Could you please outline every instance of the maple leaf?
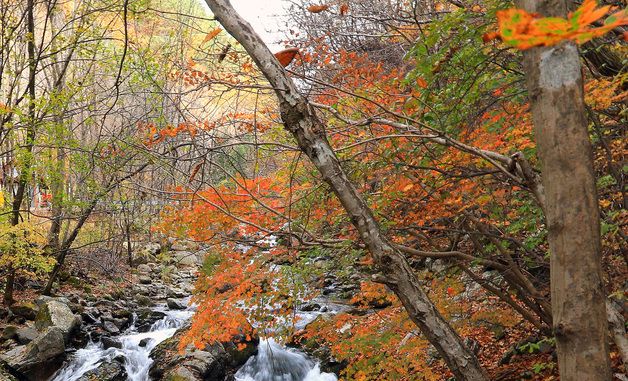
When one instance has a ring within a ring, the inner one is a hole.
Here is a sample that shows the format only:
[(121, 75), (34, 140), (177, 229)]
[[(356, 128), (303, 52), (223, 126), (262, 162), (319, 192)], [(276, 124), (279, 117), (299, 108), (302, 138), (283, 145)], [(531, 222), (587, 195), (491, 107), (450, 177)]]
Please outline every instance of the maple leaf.
[(513, 8), (497, 12), (498, 26), (498, 31), (485, 34), (482, 39), (486, 42), (498, 38), (507, 44), (522, 50), (538, 46), (550, 46), (566, 40), (571, 40), (581, 44), (602, 35), (619, 26), (628, 25), (628, 10), (623, 10), (612, 14), (605, 19), (602, 26), (590, 27), (593, 23), (598, 21), (608, 13), (611, 7), (607, 6), (596, 8), (596, 0), (585, 0), (581, 6), (574, 12), (569, 14), (567, 19), (555, 17), (547, 17), (543, 18), (520, 9)]
[(278, 52), (274, 54), (277, 59), (282, 66), (286, 67), (291, 63), (294, 58), (299, 52), (298, 48), (289, 48)]
[(307, 8), (308, 11), (312, 13), (319, 13), (329, 9), (329, 5), (324, 4), (322, 5), (312, 5), (308, 7)]
[(206, 35), (202, 43), (203, 44), (204, 44), (216, 37), (222, 30), (219, 28), (215, 28)]
[(342, 3), (340, 7), (340, 15), (344, 16), (345, 15), (346, 15), (349, 9), (349, 5), (346, 3)]

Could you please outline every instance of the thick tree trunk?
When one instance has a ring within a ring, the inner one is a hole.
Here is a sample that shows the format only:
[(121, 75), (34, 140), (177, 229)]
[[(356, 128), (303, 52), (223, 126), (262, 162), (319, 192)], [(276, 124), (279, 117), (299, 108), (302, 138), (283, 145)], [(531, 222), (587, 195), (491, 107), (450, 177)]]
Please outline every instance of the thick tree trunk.
[(457, 380), (483, 380), (487, 379), (475, 355), (463, 345), (461, 338), (442, 317), (420, 286), (419, 281), (402, 253), (397, 250), (385, 237), (371, 211), (347, 176), (326, 137), (324, 126), (316, 116), (314, 110), (298, 92), (295, 85), (250, 25), (235, 12), (228, 0), (206, 0), (213, 13), (227, 31), (241, 43), (274, 88), (279, 99), (281, 115), (286, 129), (295, 137), (301, 149), (318, 169), (324, 179), (336, 194), (370, 252), (376, 260), (381, 273), (377, 280), (385, 284), (399, 297), (410, 317), (444, 358)]
[[(530, 49), (524, 52), (524, 69), (526, 74), (538, 152), (541, 162), (543, 184), (545, 189), (546, 215), (551, 255), (551, 289), (553, 324), (557, 345), (559, 369), (562, 381), (582, 380), (593, 381), (611, 380), (611, 376), (607, 337), (608, 331), (602, 276), (600, 248), (600, 224), (591, 145), (589, 140), (583, 95), (583, 86), (580, 60), (576, 44), (565, 42), (555, 46)], [(565, 17), (566, 12), (565, 0), (518, 0), (518, 5), (527, 11), (547, 16)]]

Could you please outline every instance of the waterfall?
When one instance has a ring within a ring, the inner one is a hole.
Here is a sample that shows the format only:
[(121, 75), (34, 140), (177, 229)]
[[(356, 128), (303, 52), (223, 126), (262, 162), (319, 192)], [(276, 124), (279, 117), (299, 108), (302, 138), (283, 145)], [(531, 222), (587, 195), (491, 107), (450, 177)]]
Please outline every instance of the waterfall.
[[(109, 362), (120, 355), (124, 357), (124, 365), (129, 381), (149, 381), (148, 372), (153, 361), (150, 357), (150, 353), (158, 344), (174, 335), (177, 329), (190, 319), (193, 313), (193, 308), (182, 311), (165, 310), (161, 307), (159, 310), (167, 314), (164, 318), (154, 323), (148, 332), (142, 333), (137, 333), (134, 324), (124, 334), (116, 338), (121, 342), (122, 348), (111, 348), (105, 349), (101, 342), (92, 342), (83, 349), (76, 351), (66, 365), (53, 376), (51, 381), (75, 381), (87, 372), (98, 367), (105, 362)], [(139, 344), (145, 339), (149, 339), (143, 347)]]
[(336, 381), (337, 377), (331, 373), (323, 373), (320, 371), (319, 364), (314, 362), (304, 354), (296, 350), (286, 348), (272, 339), (261, 339), (258, 348), (258, 354), (248, 360), (246, 364), (236, 373), (235, 377), (237, 381)]

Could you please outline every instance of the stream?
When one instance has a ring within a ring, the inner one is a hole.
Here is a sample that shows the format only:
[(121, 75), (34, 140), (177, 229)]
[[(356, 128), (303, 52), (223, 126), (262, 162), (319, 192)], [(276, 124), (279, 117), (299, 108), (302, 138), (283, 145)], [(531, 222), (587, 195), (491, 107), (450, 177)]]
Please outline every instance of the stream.
[[(161, 306), (154, 309), (167, 314), (164, 318), (154, 323), (148, 332), (140, 333), (133, 323), (122, 335), (116, 337), (122, 344), (121, 348), (111, 348), (105, 349), (101, 342), (90, 342), (85, 348), (77, 350), (68, 360), (60, 370), (53, 375), (50, 381), (76, 381), (87, 372), (97, 368), (103, 363), (110, 362), (122, 355), (124, 365), (129, 381), (150, 381), (149, 371), (153, 361), (150, 357), (150, 353), (158, 344), (174, 335), (177, 329), (184, 325), (191, 317), (195, 311), (192, 307), (185, 310), (170, 310), (165, 306)], [(325, 373), (320, 371), (319, 364), (303, 353), (294, 349), (289, 349), (271, 339), (261, 339), (259, 345), (257, 355), (253, 356), (238, 371), (235, 376), (236, 381), (336, 381), (337, 377), (332, 373)]]

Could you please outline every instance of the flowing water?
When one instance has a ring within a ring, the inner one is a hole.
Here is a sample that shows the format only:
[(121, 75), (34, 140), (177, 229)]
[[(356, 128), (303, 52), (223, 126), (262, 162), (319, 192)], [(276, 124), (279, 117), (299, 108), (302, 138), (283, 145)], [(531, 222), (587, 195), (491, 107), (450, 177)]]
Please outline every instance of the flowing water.
[[(111, 348), (105, 349), (100, 342), (92, 342), (83, 349), (76, 351), (66, 365), (53, 376), (51, 381), (74, 381), (90, 370), (97, 368), (100, 364), (111, 361), (118, 356), (123, 356), (125, 369), (128, 375), (128, 381), (145, 381), (149, 380), (148, 372), (153, 361), (150, 357), (151, 350), (163, 341), (173, 336), (177, 329), (183, 325), (193, 315), (193, 310), (189, 309), (182, 311), (167, 310), (162, 308), (157, 309), (167, 314), (164, 318), (154, 323), (148, 332), (138, 333), (134, 325), (127, 329), (124, 335), (116, 337), (122, 344), (122, 348)], [(144, 346), (140, 346), (140, 342), (144, 339), (150, 339)]]
[[(174, 311), (161, 307), (156, 309), (167, 314), (164, 318), (154, 323), (148, 332), (138, 333), (134, 325), (127, 329), (123, 335), (116, 337), (122, 344), (122, 348), (111, 348), (105, 349), (100, 342), (92, 342), (83, 349), (77, 350), (66, 364), (52, 377), (50, 381), (75, 381), (87, 372), (118, 357), (123, 355), (125, 369), (128, 375), (128, 381), (146, 381), (150, 379), (148, 373), (153, 361), (150, 357), (150, 353), (158, 344), (174, 335), (177, 329), (183, 325), (193, 315), (193, 308), (182, 311)], [(257, 356), (250, 358), (247, 362), (236, 374), (236, 381), (336, 381), (337, 377), (331, 373), (324, 373), (320, 371), (319, 364), (297, 350), (286, 348), (273, 340), (260, 340)], [(142, 339), (151, 339), (143, 346), (139, 346)]]
[(313, 361), (304, 354), (298, 351), (285, 348), (272, 339), (260, 340), (258, 348), (258, 354), (248, 360), (246, 364), (236, 373), (235, 377), (237, 381), (336, 381), (337, 377), (331, 373), (324, 373), (320, 371), (319, 364)]

